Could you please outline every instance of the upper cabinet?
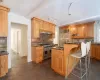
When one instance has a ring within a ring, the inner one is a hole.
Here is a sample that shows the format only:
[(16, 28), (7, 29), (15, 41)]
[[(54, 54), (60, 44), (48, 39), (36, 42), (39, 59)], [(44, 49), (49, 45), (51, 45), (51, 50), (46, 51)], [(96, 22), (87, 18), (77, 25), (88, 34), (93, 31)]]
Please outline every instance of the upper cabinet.
[(31, 24), (32, 22), (32, 30), (31, 28), (32, 32), (31, 30), (32, 34), (32, 38), (38, 38), (39, 36), (39, 29), (43, 26), (40, 26), (40, 21), (39, 23), (38, 19), (34, 18), (34, 20), (33, 18)]
[(76, 34), (77, 34), (77, 29), (75, 25), (71, 25), (70, 27), (69, 25), (69, 29), (71, 36), (72, 36)]
[(84, 32), (85, 34), (85, 29), (84, 25), (77, 25), (77, 35), (75, 36), (78, 36), (80, 38), (84, 38), (85, 36)]
[(69, 28), (70, 28), (69, 31), (70, 29), (71, 38), (75, 38), (73, 39), (78, 38), (93, 38), (94, 36), (94, 22), (90, 22), (90, 23), (75, 25), (70, 25)]
[(7, 37), (8, 35), (8, 16), (9, 8), (5, 7), (0, 5), (0, 37)]
[(87, 23), (85, 29), (85, 36), (88, 37), (93, 38), (94, 36), (94, 22), (90, 23)]
[(55, 35), (55, 27), (56, 25), (42, 20), (37, 18), (32, 18), (31, 22), (32, 24), (32, 39), (37, 38), (39, 38), (40, 34), (40, 32), (49, 32), (53, 34), (51, 35)]

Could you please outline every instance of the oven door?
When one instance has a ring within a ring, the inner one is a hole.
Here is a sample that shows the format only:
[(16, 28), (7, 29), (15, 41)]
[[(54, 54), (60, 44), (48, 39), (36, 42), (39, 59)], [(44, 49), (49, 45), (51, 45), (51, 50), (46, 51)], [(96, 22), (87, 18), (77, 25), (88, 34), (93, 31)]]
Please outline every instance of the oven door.
[(44, 56), (43, 54), (45, 60), (46, 59), (47, 59), (51, 57), (51, 50), (47, 50), (45, 51), (44, 52)]

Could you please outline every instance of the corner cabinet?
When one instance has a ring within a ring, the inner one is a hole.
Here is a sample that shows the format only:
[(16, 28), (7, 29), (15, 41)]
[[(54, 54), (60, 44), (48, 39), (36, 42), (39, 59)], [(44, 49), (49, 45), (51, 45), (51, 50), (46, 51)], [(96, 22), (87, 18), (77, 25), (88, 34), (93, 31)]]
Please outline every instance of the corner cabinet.
[(36, 18), (32, 18), (31, 20), (32, 30), (31, 28), (32, 32), (31, 30), (32, 34), (32, 39), (37, 38), (41, 37), (40, 36), (40, 32), (49, 32), (53, 34), (51, 35), (55, 35), (55, 27), (56, 25), (52, 23), (50, 23), (46, 21)]
[(5, 7), (0, 5), (0, 37), (7, 37), (8, 35), (8, 16), (9, 8)]
[(0, 58), (0, 77), (2, 77), (6, 75), (8, 71), (8, 55), (1, 55)]
[(43, 61), (43, 46), (35, 46), (37, 47), (33, 46), (31, 50), (32, 50), (32, 61), (36, 63), (39, 63)]

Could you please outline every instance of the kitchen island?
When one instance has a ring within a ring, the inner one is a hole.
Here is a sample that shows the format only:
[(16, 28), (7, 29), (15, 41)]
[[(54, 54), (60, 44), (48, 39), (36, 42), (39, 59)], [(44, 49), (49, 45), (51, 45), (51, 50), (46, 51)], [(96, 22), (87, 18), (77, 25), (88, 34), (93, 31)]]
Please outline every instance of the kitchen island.
[[(56, 48), (55, 46), (52, 50), (51, 59), (51, 67), (53, 70), (61, 75), (65, 76), (70, 74), (70, 73), (73, 69), (74, 60), (76, 60), (74, 58), (70, 57), (69, 56), (70, 61), (68, 69), (69, 69), (69, 72), (67, 72), (67, 63), (68, 65), (67, 61), (69, 54), (70, 54), (77, 51), (79, 48), (79, 44), (64, 44), (64, 48), (59, 48), (61, 47), (57, 48), (59, 47)], [(78, 60), (77, 59), (77, 61), (78, 61)]]

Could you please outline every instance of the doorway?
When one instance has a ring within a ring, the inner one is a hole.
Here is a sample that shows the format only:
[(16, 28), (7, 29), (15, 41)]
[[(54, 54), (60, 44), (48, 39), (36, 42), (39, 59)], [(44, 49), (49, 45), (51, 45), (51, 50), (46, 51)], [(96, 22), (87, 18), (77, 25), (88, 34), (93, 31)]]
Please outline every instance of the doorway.
[(20, 64), (26, 63), (27, 61), (28, 50), (27, 37), (27, 25), (19, 24), (15, 23), (11, 23), (11, 59), (12, 67), (18, 66)]

